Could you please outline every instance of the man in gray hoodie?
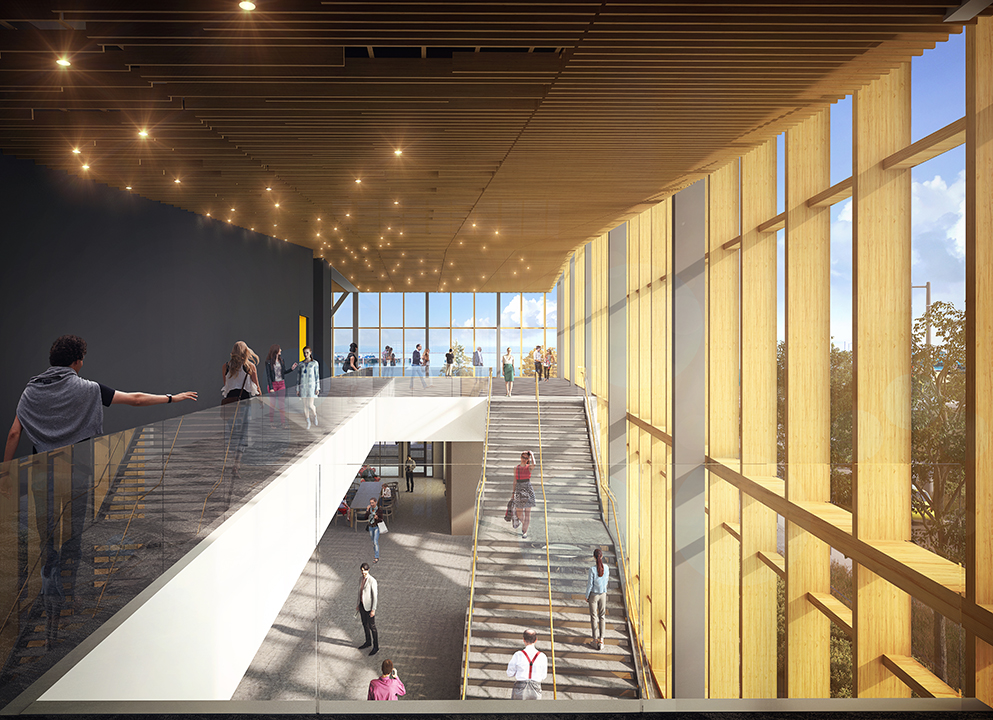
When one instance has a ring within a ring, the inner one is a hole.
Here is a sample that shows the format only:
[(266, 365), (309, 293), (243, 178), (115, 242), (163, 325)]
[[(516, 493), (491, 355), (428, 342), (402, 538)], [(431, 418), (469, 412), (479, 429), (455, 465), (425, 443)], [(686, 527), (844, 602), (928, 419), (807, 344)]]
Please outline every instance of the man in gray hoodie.
[(23, 430), (32, 444), (34, 454), (77, 443), (103, 434), (103, 408), (112, 404), (139, 406), (177, 402), (189, 399), (197, 401), (197, 393), (190, 391), (177, 394), (156, 395), (137, 392), (122, 392), (96, 382), (83, 379), (79, 375), (87, 349), (86, 341), (76, 335), (63, 335), (54, 342), (50, 351), (50, 367), (45, 372), (30, 379), (19, 401), (14, 420), (8, 433), (3, 462), (13, 459)]

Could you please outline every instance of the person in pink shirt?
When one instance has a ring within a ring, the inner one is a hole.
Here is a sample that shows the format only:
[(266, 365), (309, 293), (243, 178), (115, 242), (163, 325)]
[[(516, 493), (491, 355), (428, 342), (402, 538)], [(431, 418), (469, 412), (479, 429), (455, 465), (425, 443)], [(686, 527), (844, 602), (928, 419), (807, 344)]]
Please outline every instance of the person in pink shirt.
[(397, 700), (399, 696), (405, 695), (405, 687), (403, 683), (399, 678), (391, 660), (386, 658), (382, 664), (382, 675), (370, 682), (367, 698), (369, 700), (381, 700), (386, 701)]

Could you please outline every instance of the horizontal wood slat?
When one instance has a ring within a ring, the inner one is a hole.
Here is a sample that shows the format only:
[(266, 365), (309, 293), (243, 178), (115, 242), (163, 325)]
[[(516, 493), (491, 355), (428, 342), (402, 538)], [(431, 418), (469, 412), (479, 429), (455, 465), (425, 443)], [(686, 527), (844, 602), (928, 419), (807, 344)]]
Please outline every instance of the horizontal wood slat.
[(909, 687), (919, 695), (926, 697), (941, 698), (957, 698), (962, 696), (912, 657), (896, 655), (883, 654), (882, 658), (883, 664)]

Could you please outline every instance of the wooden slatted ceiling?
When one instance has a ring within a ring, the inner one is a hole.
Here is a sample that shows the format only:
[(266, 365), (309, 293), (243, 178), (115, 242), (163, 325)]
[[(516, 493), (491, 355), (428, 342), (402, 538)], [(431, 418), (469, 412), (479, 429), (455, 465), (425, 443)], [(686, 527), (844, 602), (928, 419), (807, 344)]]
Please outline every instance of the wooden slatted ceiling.
[[(227, 222), (313, 248), (363, 290), (540, 291), (550, 289), (570, 251), (734, 157), (962, 28), (941, 21), (954, 2), (797, 0), (661, 2), (321, 2), (317, 0), (258, 1), (254, 13), (238, 10), (236, 0), (178, 0), (163, 4), (140, 0), (8, 1), (0, 10), (0, 150)], [(74, 63), (66, 70), (53, 63), (62, 53)]]

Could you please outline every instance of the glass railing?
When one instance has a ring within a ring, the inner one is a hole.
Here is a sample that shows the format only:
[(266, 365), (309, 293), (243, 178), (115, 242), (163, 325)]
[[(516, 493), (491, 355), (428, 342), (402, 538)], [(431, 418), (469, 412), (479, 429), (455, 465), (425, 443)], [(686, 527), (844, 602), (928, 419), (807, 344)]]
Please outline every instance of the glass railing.
[[(427, 389), (395, 379), (354, 377), (326, 380), (317, 399), (266, 396), (144, 425), (0, 465), (0, 709), (85, 707), (85, 702), (148, 704), (163, 700), (332, 703), (363, 700), (382, 660), (390, 657), (407, 687), (407, 699), (458, 700), (463, 617), (468, 603), (471, 536), (452, 534), (453, 517), (470, 512), (481, 465), (436, 447), (433, 466), (415, 469), (412, 492), (406, 492), (404, 442), (483, 443), (488, 378), (432, 378)], [(356, 605), (364, 561), (378, 580), (378, 655), (370, 659)], [(357, 475), (374, 443), (397, 442), (396, 458), (384, 460), (380, 443), (374, 480), (360, 482)], [(386, 530), (380, 531), (378, 563), (366, 512), (371, 497), (383, 502)], [(401, 628), (408, 621), (435, 629), (413, 637)], [(409, 406), (407, 399), (449, 400)]]

